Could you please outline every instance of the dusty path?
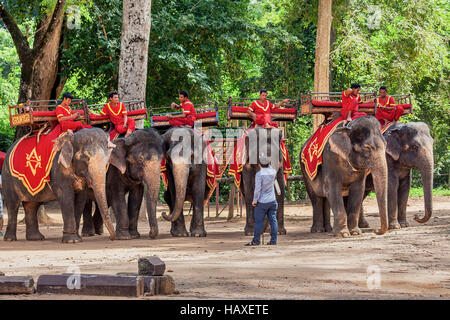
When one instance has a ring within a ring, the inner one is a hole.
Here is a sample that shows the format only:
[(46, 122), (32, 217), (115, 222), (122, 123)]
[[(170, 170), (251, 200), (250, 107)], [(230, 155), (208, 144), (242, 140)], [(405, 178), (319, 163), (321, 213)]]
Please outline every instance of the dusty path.
[[(114, 274), (118, 272), (137, 272), (137, 260), (140, 256), (157, 255), (166, 262), (168, 274), (174, 277), (179, 294), (170, 296), (146, 297), (140, 299), (363, 299), (419, 298), (450, 299), (450, 197), (435, 197), (434, 202), (434, 215), (428, 223), (420, 225), (411, 218), (417, 213), (423, 214), (423, 198), (410, 198), (408, 210), (409, 228), (390, 232), (382, 236), (377, 236), (369, 231), (360, 236), (344, 239), (336, 238), (329, 234), (310, 234), (312, 210), (308, 205), (288, 206), (286, 222), (287, 235), (279, 237), (278, 246), (243, 247), (252, 238), (243, 236), (244, 218), (236, 218), (228, 223), (224, 217), (207, 219), (206, 228), (209, 235), (205, 238), (174, 238), (169, 235), (170, 224), (159, 219), (160, 237), (156, 240), (149, 240), (147, 223), (141, 222), (139, 229), (143, 238), (136, 240), (111, 242), (106, 235), (87, 238), (81, 244), (61, 244), (62, 226), (42, 226), (41, 231), (46, 237), (46, 241), (38, 242), (25, 241), (25, 225), (18, 226), (18, 242), (0, 241), (0, 270), (9, 275), (33, 275), (36, 281), (39, 274), (67, 272), (67, 267), (74, 264), (80, 267), (82, 273), (97, 273)], [(368, 266), (377, 266), (381, 273), (381, 284), (379, 289), (369, 290), (367, 284), (367, 270)], [(365, 206), (368, 218), (373, 228), (379, 226), (375, 199), (366, 199)], [(34, 295), (29, 297), (21, 296), (0, 296), (0, 299), (60, 299), (80, 298), (75, 296)], [(62, 221), (59, 214), (50, 212), (52, 218)], [(270, 238), (266, 233), (265, 242)], [(87, 297), (97, 299), (102, 297)]]

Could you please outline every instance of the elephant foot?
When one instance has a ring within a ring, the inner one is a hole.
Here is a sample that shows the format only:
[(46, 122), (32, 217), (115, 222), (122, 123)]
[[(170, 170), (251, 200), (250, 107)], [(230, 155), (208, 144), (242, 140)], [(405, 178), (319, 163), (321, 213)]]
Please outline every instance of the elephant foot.
[(139, 239), (140, 237), (140, 233), (137, 231), (132, 231), (130, 230), (129, 232), (131, 236), (131, 239)]
[(149, 233), (149, 237), (152, 239), (154, 239), (158, 236), (159, 232), (158, 229), (151, 229)]
[(358, 236), (362, 234), (362, 232), (360, 228), (356, 227), (350, 230), (350, 234), (353, 236)]
[(173, 237), (189, 237), (189, 233), (185, 230), (181, 229), (182, 230), (171, 230), (171, 232), (170, 232)]
[(103, 224), (99, 225), (101, 226), (94, 226), (95, 232), (95, 234), (100, 235), (104, 234), (103, 233)]
[(313, 233), (320, 233), (325, 232), (325, 228), (323, 226), (317, 225), (313, 225), (311, 228), (310, 232)]
[(45, 240), (44, 234), (43, 236), (39, 231), (35, 231), (37, 232), (32, 232), (26, 233), (26, 240), (33, 241), (38, 241)]
[(16, 233), (14, 230), (14, 232), (7, 228), (7, 229), (3, 237), (4, 239), (4, 241), (17, 241)]
[(368, 222), (364, 219), (360, 219), (358, 223), (358, 227), (361, 228), (370, 228), (370, 226)]
[(340, 228), (335, 230), (334, 232), (335, 236), (340, 237), (344, 237), (342, 238), (349, 237), (350, 235), (350, 233), (347, 227), (343, 227), (345, 228)]
[(247, 227), (247, 225), (244, 229), (245, 236), (253, 236), (254, 232), (254, 227)]
[(396, 221), (394, 222), (389, 223), (388, 229), (390, 230), (401, 229), (401, 228), (400, 224)]
[(128, 230), (126, 231), (122, 231), (116, 230), (116, 239), (119, 240), (131, 240), (132, 238), (132, 237)]
[(332, 226), (330, 225), (325, 225), (325, 232), (332, 232)]
[(286, 229), (284, 228), (279, 228), (278, 231), (278, 235), (286, 235), (287, 233)]
[(82, 237), (90, 237), (95, 236), (95, 232), (91, 231), (93, 232), (87, 231), (82, 231)]
[(401, 227), (401, 228), (405, 228), (409, 227), (409, 225), (407, 221), (406, 220), (404, 221), (399, 221), (399, 223)]
[(205, 237), (207, 236), (207, 232), (202, 228), (197, 228), (199, 229), (195, 229), (191, 230), (191, 237)]
[(82, 242), (82, 238), (77, 234), (63, 234), (62, 243), (75, 243)]
[(84, 237), (88, 237), (95, 236), (95, 231), (93, 227), (88, 228), (83, 226), (82, 232), (82, 236)]

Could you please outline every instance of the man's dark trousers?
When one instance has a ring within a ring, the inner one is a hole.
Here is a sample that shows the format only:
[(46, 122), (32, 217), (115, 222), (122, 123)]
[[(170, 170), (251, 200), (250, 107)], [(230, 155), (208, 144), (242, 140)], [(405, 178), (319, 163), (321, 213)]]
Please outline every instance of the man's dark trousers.
[(254, 209), (255, 225), (253, 243), (260, 244), (260, 237), (263, 230), (264, 218), (267, 213), (270, 226), (271, 233), (271, 238), (270, 242), (275, 243), (277, 242), (278, 225), (277, 224), (277, 217), (276, 217), (278, 205), (276, 201), (266, 203), (260, 203), (259, 201)]

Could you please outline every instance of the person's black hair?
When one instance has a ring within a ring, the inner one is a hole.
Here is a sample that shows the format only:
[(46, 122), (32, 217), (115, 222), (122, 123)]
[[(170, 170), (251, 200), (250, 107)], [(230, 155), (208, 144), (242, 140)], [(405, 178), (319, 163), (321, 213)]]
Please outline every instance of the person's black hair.
[(356, 89), (362, 87), (358, 84), (360, 83), (354, 83), (351, 85), (351, 89)]
[(187, 98), (188, 96), (188, 92), (184, 90), (182, 90), (178, 93), (180, 94)]
[(113, 98), (115, 96), (113, 95), (118, 95), (120, 94), (116, 91), (113, 91), (109, 93), (109, 98)]
[(62, 98), (63, 96), (63, 99), (67, 98), (73, 100), (73, 97), (71, 93), (69, 92), (64, 92)]
[(378, 89), (380, 90), (384, 90), (387, 91), (387, 87), (386, 86), (382, 86)]
[(265, 89), (261, 89), (260, 91), (260, 95), (263, 93), (267, 93), (269, 92)]

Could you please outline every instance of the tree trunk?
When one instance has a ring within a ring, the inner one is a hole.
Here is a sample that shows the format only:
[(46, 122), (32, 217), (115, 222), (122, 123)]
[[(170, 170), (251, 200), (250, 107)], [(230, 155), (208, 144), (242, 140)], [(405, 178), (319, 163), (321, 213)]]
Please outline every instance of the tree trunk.
[[(332, 0), (319, 0), (318, 11), (318, 20), (316, 40), (315, 70), (314, 75), (314, 92), (329, 92), (329, 65), (330, 43), (330, 36), (332, 16)], [(315, 131), (324, 118), (323, 115), (314, 115), (313, 127)]]
[[(46, 44), (43, 48), (34, 66), (32, 78), (32, 91), (31, 100), (43, 100), (56, 99), (57, 95), (52, 97), (52, 92), (56, 82), (58, 73), (60, 55), (59, 50), (61, 39), (63, 20), (62, 14), (56, 22), (55, 30)], [(50, 19), (49, 15), (40, 25), (41, 26), (44, 31), (48, 26)], [(41, 35), (37, 34), (34, 42), (37, 43)]]
[[(123, 0), (123, 15), (122, 32), (119, 71), (118, 90), (122, 100), (144, 100), (146, 96), (147, 64), (151, 21), (151, 0)], [(143, 128), (143, 119), (136, 123), (136, 128)]]

